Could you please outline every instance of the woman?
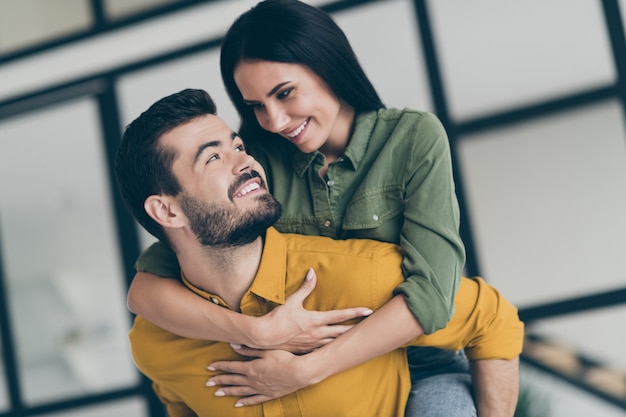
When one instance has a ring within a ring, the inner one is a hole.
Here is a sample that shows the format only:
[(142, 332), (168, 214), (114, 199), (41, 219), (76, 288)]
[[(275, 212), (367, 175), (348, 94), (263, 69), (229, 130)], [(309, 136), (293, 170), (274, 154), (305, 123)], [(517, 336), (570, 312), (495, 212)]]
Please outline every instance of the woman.
[[(248, 150), (265, 167), (271, 191), (283, 205), (283, 214), (275, 227), (282, 232), (329, 236), (337, 239), (365, 238), (401, 244), (405, 254), (403, 266), (406, 279), (390, 302), (367, 320), (416, 320), (427, 335), (445, 326), (453, 313), (453, 301), (465, 259), (464, 248), (458, 232), (459, 222), (447, 137), (439, 121), (431, 114), (410, 110), (386, 109), (358, 62), (345, 35), (328, 15), (316, 8), (294, 0), (266, 0), (239, 17), (227, 32), (221, 51), (221, 72), (225, 87), (243, 122), (239, 132), (246, 141)], [(329, 342), (351, 328), (333, 324), (364, 313), (362, 309), (327, 313), (302, 311), (297, 304), (312, 288), (305, 287), (283, 307), (262, 318), (247, 317), (221, 309), (188, 293), (179, 283), (139, 271), (129, 291), (129, 309), (172, 332), (184, 336), (224, 341), (259, 348), (306, 352)], [(425, 348), (411, 348), (409, 354), (414, 385), (405, 415), (471, 416), (476, 414), (470, 389), (467, 361), (458, 353)], [(237, 402), (243, 406), (283, 395), (289, 390), (283, 370), (271, 372), (261, 367), (254, 372), (262, 372), (263, 387), (253, 381), (245, 388), (228, 374), (210, 379), (211, 384), (236, 385), (218, 390), (223, 395), (245, 396)], [(164, 245), (155, 244), (138, 259), (137, 269), (168, 277), (179, 277), (175, 257)], [(389, 351), (418, 334), (383, 335)], [(382, 352), (365, 346), (356, 348), (351, 359), (365, 361)], [(477, 390), (479, 410), (487, 415), (489, 395)], [(256, 352), (242, 347), (239, 353), (254, 356)], [(229, 371), (229, 364), (214, 364), (214, 368)], [(268, 380), (281, 387), (273, 391)]]

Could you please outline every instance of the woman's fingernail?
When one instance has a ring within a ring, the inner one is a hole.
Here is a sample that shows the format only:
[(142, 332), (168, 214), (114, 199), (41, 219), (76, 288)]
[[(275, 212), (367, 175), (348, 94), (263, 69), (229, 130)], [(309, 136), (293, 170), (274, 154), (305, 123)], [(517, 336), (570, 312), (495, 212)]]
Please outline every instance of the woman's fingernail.
[(314, 271), (313, 268), (310, 268), (307, 273), (306, 275), (306, 279), (307, 281), (311, 281), (312, 280), (314, 275)]
[(236, 404), (235, 402), (235, 407), (242, 407), (245, 405), (239, 402), (237, 402)]
[(215, 396), (225, 396), (225, 394), (222, 390), (218, 390), (215, 392)]
[(214, 381), (210, 380), (206, 382), (206, 386), (214, 386), (217, 384)]
[(370, 309), (366, 309), (368, 310), (363, 311), (362, 315), (365, 316), (371, 315), (373, 312), (374, 311)]
[(232, 343), (230, 344), (233, 349), (241, 349), (242, 347), (242, 345), (238, 344), (237, 344)]
[(209, 366), (206, 368), (210, 371), (216, 371), (216, 367), (215, 369), (213, 366)]

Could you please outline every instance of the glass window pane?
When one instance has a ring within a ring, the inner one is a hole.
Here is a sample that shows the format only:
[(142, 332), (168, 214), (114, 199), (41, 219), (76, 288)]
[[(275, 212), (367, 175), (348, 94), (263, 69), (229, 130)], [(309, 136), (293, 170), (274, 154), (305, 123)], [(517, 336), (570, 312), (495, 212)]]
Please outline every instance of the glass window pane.
[[(10, 404), (9, 403), (8, 389), (5, 377), (5, 368), (4, 361), (2, 356), (0, 356), (0, 411), (8, 410)], [(0, 353), (2, 349), (1, 342), (0, 345)]]
[(527, 306), (624, 287), (623, 257), (626, 252), (626, 215), (626, 136), (623, 110), (619, 103), (612, 101), (462, 138), (459, 144), (463, 180), (483, 275), (519, 306)]
[(94, 406), (81, 408), (80, 409), (64, 411), (56, 413), (42, 415), (41, 417), (149, 417), (147, 408), (145, 402), (138, 398), (131, 398), (131, 399), (109, 402)]
[(0, 53), (7, 53), (70, 34), (89, 29), (92, 24), (90, 2), (86, 0), (53, 0), (49, 1), (33, 0), (2, 0), (0, 4)]
[(433, 111), (426, 69), (417, 28), (416, 13), (411, 1), (404, 0), (376, 2), (352, 8), (332, 16), (344, 31), (349, 39), (362, 66), (386, 105), (399, 108), (405, 107)]
[(504, 2), (497, 0), (478, 0), (467, 2), (452, 0), (429, 1), (435, 39), (452, 115), (460, 120), (502, 110), (565, 94), (610, 83), (615, 80), (615, 72), (600, 2), (593, 0), (568, 0)]
[(89, 100), (80, 100), (7, 120), (0, 125), (0, 205), (0, 233), (6, 277), (9, 288), (9, 305), (17, 351), (19, 373), (26, 403), (33, 404), (89, 392), (99, 392), (133, 384), (138, 378), (129, 354), (127, 340), (130, 318), (125, 305), (125, 287), (110, 197), (111, 193), (105, 166), (95, 102)]
[(122, 123), (124, 127), (137, 117), (153, 103), (163, 97), (186, 88), (198, 88), (205, 89), (212, 97), (216, 104), (218, 113), (231, 127), (236, 128), (239, 124), (237, 115), (223, 87), (219, 69), (219, 48), (214, 50), (192, 55), (156, 65), (144, 70), (136, 71), (120, 77), (117, 87)]
[[(609, 389), (621, 390), (620, 395), (626, 398), (626, 359), (623, 354), (626, 343), (626, 332), (615, 330), (624, 328), (624, 321), (626, 317), (626, 305), (595, 310), (591, 310), (576, 314), (570, 314), (531, 323), (528, 330), (537, 335), (545, 337), (546, 341), (563, 347), (567, 350), (575, 352), (603, 365), (609, 370), (621, 373), (623, 378), (622, 383), (618, 385), (616, 381), (611, 381), (611, 372), (607, 372), (603, 375), (598, 373), (587, 375), (588, 382), (599, 387), (604, 385)], [(567, 354), (562, 351), (553, 356), (556, 365), (568, 362)], [(533, 354), (530, 348), (527, 353)], [(580, 337), (583, 332), (585, 337)]]
[(140, 13), (145, 12), (163, 5), (179, 2), (182, 0), (105, 0), (104, 5), (107, 16), (112, 19), (117, 19)]
[(38, 89), (88, 76), (156, 56), (223, 35), (235, 17), (255, 4), (256, 0), (216, 1), (200, 3), (196, 6), (183, 9), (179, 12), (106, 33), (95, 38), (73, 43), (36, 55), (0, 66), (0, 98), (9, 98)]
[(521, 364), (521, 383), (522, 389), (529, 390), (531, 410), (535, 412), (521, 415), (553, 417), (578, 416), (609, 417), (624, 417), (624, 410), (557, 378), (545, 373), (537, 371), (534, 367)]

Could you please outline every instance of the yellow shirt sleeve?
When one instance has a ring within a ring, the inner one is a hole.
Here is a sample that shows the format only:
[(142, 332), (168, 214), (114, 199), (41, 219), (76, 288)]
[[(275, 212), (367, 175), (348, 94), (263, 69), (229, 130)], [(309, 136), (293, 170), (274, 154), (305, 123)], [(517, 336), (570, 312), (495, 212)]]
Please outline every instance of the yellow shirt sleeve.
[(522, 349), (524, 333), (524, 324), (519, 319), (517, 309), (494, 288), (488, 284), (480, 277), (468, 278), (463, 277), (460, 286), (455, 298), (455, 313), (452, 319), (446, 327), (429, 335), (423, 335), (411, 341), (408, 345), (419, 346), (429, 346), (457, 350), (464, 349), (469, 359), (473, 360), (486, 359), (513, 359), (521, 353)]

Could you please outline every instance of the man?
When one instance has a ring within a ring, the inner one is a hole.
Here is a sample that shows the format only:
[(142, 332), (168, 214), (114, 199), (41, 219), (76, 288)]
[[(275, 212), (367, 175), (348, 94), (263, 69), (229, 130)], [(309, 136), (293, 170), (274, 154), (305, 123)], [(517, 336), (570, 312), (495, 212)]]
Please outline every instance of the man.
[[(220, 305), (248, 315), (264, 315), (279, 305), (301, 285), (303, 275), (313, 281), (312, 269), (321, 274), (314, 291), (304, 301), (305, 308), (316, 310), (339, 309), (358, 305), (377, 310), (392, 298), (394, 288), (403, 281), (400, 250), (392, 244), (362, 240), (336, 241), (329, 238), (280, 234), (270, 226), (280, 217), (280, 205), (266, 190), (262, 167), (245, 152), (242, 140), (215, 115), (215, 106), (206, 92), (199, 90), (185, 90), (159, 100), (128, 126), (117, 156), (116, 173), (121, 192), (131, 212), (148, 231), (172, 247), (181, 267), (182, 279), (191, 291)], [(306, 355), (296, 356), (286, 352), (274, 352), (276, 362), (285, 372), (293, 388), (282, 397), (261, 404), (235, 408), (235, 400), (220, 395), (221, 389), (204, 387), (207, 378), (216, 375), (206, 365), (218, 360), (245, 360), (226, 343), (185, 338), (169, 333), (138, 316), (130, 335), (132, 351), (137, 367), (153, 381), (156, 393), (166, 405), (169, 416), (402, 416), (409, 391), (410, 383), (405, 350), (388, 348), (405, 344), (465, 350), (471, 359), (515, 359), (521, 351), (523, 328), (515, 308), (482, 280), (464, 278), (455, 301), (456, 314), (448, 326), (432, 335), (417, 337), (419, 325), (412, 316), (404, 321), (379, 315), (363, 321), (331, 343)], [(257, 355), (246, 348), (236, 348), (239, 353)], [(345, 358), (341, 363), (329, 360), (335, 355)], [(243, 387), (240, 395), (254, 394)]]

